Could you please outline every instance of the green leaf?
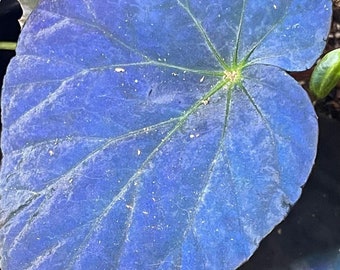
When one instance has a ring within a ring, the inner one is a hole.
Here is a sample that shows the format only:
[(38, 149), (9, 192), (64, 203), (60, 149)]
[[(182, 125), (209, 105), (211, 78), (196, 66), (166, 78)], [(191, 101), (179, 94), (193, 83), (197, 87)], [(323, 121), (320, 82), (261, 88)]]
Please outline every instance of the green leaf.
[(235, 269), (250, 257), (264, 237), (286, 216), (289, 209), (297, 200), (314, 162), (317, 142), (317, 122), (315, 112), (305, 91), (283, 70), (301, 70), (312, 65), (323, 50), (331, 19), (331, 0), (287, 0), (138, 0), (134, 1), (92, 0), (42, 0), (31, 15), (21, 34), (16, 53), (8, 68), (2, 95), (2, 110), (3, 128), (1, 142), (3, 157), (0, 175), (0, 266), (2, 270), (31, 269), (40, 270), (115, 269), (119, 270), (132, 269), (162, 270), (169, 269)]
[(310, 82), (310, 88), (311, 92), (315, 95), (317, 99), (325, 98), (335, 86), (336, 86), (340, 79), (340, 49), (336, 49), (326, 54), (317, 65), (314, 70), (311, 77)]

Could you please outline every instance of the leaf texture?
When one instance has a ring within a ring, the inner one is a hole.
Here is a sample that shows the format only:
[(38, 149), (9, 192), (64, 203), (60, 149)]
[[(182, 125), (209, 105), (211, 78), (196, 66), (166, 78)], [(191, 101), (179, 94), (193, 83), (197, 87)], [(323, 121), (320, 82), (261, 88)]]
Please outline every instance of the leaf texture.
[[(17, 49), (17, 55), (10, 63), (2, 97), (3, 115), (2, 148), (4, 155), (1, 173), (1, 206), (0, 211), (1, 269), (234, 269), (250, 257), (262, 239), (281, 221), (298, 198), (314, 162), (317, 140), (317, 123), (315, 114), (306, 92), (282, 70), (300, 70), (312, 65), (324, 47), (331, 16), (331, 1), (229, 1), (195, 1), (173, 0), (119, 1), (62, 0), (58, 1), (41, 1), (23, 31)], [(233, 84), (226, 76), (226, 71), (237, 71), (241, 70), (241, 80)]]

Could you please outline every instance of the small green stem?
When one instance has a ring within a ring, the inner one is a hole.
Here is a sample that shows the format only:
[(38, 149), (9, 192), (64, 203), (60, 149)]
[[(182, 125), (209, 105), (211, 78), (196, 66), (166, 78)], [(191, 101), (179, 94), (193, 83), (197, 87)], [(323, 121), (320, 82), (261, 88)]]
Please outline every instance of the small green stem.
[(17, 43), (15, 42), (10, 42), (0, 41), (0, 50), (15, 50), (16, 48)]

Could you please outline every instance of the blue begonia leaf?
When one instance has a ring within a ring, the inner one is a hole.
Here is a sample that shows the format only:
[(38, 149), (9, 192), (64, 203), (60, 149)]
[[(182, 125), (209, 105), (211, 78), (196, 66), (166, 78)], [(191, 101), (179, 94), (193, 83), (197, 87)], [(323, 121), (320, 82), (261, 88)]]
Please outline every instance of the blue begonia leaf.
[(314, 162), (317, 139), (317, 123), (315, 113), (306, 93), (284, 70), (300, 70), (311, 66), (323, 49), (330, 23), (331, 1), (322, 0), (208, 1), (156, 0), (121, 1), (62, 0), (41, 2), (26, 24), (17, 47), (17, 55), (10, 63), (2, 97), (3, 115), (2, 149), (4, 155), (1, 172), (1, 269), (234, 269), (251, 256), (261, 240), (285, 215), (298, 198)]

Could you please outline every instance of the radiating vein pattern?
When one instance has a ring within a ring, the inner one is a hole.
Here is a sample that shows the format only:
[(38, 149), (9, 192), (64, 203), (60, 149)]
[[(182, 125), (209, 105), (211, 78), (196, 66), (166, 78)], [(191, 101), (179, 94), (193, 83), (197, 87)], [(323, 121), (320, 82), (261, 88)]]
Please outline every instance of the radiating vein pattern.
[[(296, 201), (314, 160), (317, 128), (315, 116), (305, 91), (281, 70), (300, 61), (299, 65), (312, 62), (316, 55), (303, 56), (298, 47), (321, 51), (321, 45), (306, 45), (304, 39), (314, 33), (307, 22), (297, 25), (299, 6), (307, 6), (310, 13), (304, 13), (309, 21), (326, 12), (327, 0), (315, 1), (299, 0), (231, 1), (151, 0), (123, 1), (61, 0), (57, 1), (41, 1), (25, 27), (5, 82), (2, 102), (3, 114), (2, 148), (4, 155), (0, 181), (1, 200), (0, 215), (1, 269), (86, 269), (90, 266), (99, 269), (235, 269), (253, 253), (259, 242), (287, 213), (288, 207)], [(280, 38), (280, 47), (273, 38)], [(278, 53), (281, 48), (287, 53)], [(286, 51), (293, 46), (292, 53)]]

